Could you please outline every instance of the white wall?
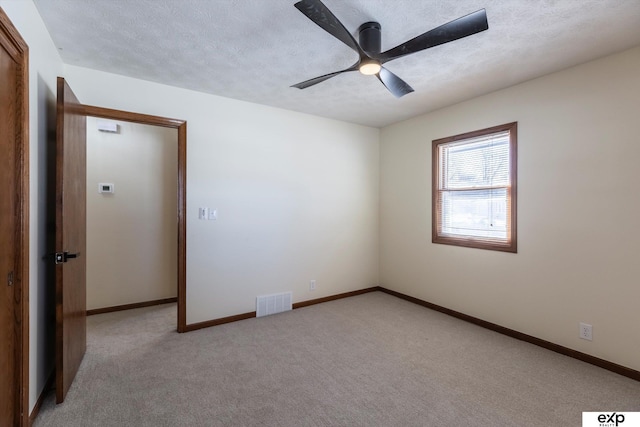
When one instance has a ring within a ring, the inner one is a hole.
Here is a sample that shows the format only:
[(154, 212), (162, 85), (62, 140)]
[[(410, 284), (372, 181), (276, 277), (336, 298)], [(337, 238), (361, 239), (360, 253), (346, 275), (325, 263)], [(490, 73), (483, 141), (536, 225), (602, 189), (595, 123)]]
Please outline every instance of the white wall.
[[(78, 67), (66, 65), (64, 75), (81, 102), (92, 105), (187, 120), (187, 324), (255, 311), (255, 296), (283, 291), (293, 291), (294, 303), (378, 285), (379, 130), (361, 126), (195, 92)], [(197, 219), (200, 206), (218, 209), (218, 221), (205, 221)], [(309, 291), (309, 279), (317, 279), (317, 290)]]
[[(636, 217), (640, 204), (634, 184), (640, 181), (640, 171), (635, 164), (640, 154), (635, 122), (640, 105), (640, 48), (557, 73), (383, 129), (374, 129), (170, 87), (63, 64), (31, 0), (0, 0), (2, 6), (30, 47), (30, 408), (34, 405), (52, 368), (52, 320), (44, 266), (47, 144), (55, 127), (55, 78), (63, 72), (82, 103), (188, 120), (187, 322), (193, 323), (254, 310), (254, 297), (259, 294), (293, 289), (295, 302), (363, 288), (378, 284), (378, 239), (380, 235), (380, 277), (384, 286), (635, 369), (640, 369), (640, 319), (636, 305), (640, 295), (636, 242), (640, 240)], [(511, 121), (519, 121), (519, 251), (517, 255), (430, 244), (430, 140)], [(594, 342), (577, 339), (579, 320), (594, 324)], [(198, 221), (198, 206), (215, 207), (219, 212), (219, 221)], [(308, 291), (308, 279), (318, 280), (317, 291)]]
[[(177, 293), (177, 164), (178, 158), (177, 129), (100, 119), (87, 117), (87, 310), (175, 297)], [(97, 127), (101, 121), (118, 125), (118, 133), (100, 132)], [(115, 187), (115, 193), (98, 193), (98, 183), (112, 183)]]
[(29, 49), (29, 125), (30, 141), (29, 145), (30, 201), (30, 247), (29, 308), (30, 312), (29, 341), (30, 352), (29, 359), (29, 408), (32, 409), (42, 389), (53, 366), (53, 329), (55, 325), (55, 313), (51, 310), (54, 296), (52, 288), (47, 289), (45, 263), (41, 257), (47, 252), (46, 245), (45, 221), (46, 215), (46, 179), (47, 145), (53, 136), (55, 143), (55, 107), (56, 77), (61, 74), (63, 65), (57, 51), (32, 1), (22, 1), (0, 0), (0, 6), (5, 11), (28, 45)]
[[(640, 199), (637, 186), (640, 182), (638, 120), (640, 107), (640, 47), (484, 96), (385, 128), (381, 132), (381, 284), (391, 289), (638, 370), (640, 366), (640, 285), (640, 265), (638, 257)], [(431, 244), (431, 140), (506, 123), (518, 120), (518, 254)], [(593, 342), (578, 339), (578, 324), (581, 320), (593, 325)]]

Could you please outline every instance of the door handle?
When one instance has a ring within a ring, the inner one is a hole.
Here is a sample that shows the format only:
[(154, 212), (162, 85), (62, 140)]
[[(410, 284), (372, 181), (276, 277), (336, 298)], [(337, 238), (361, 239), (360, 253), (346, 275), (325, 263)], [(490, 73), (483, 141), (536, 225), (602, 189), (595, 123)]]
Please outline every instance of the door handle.
[(56, 253), (56, 264), (65, 263), (69, 260), (68, 259), (76, 258), (81, 254), (77, 253), (71, 253), (67, 251), (65, 251), (61, 253)]
[(54, 255), (55, 264), (60, 264), (65, 263), (70, 259), (79, 257), (80, 253), (71, 253), (67, 251), (63, 251), (65, 252), (56, 252)]

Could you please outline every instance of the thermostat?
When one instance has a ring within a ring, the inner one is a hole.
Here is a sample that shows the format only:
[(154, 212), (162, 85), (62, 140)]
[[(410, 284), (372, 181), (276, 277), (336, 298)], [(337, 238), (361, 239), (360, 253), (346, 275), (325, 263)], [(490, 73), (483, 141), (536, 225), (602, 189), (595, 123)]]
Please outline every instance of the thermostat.
[(112, 183), (99, 183), (98, 186), (99, 193), (114, 193), (114, 184)]

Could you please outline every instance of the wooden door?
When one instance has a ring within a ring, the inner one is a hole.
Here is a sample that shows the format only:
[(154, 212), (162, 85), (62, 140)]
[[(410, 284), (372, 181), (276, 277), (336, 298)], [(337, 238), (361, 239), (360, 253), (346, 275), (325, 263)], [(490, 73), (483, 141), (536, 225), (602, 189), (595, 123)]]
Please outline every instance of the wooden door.
[(15, 275), (16, 203), (15, 161), (16, 155), (14, 134), (16, 123), (16, 94), (15, 90), (17, 77), (16, 64), (5, 49), (0, 49), (0, 56), (0, 113), (1, 120), (0, 131), (0, 249), (1, 253), (0, 264), (0, 346), (2, 350), (0, 354), (0, 368), (3, 379), (0, 383), (0, 425), (9, 425), (15, 423), (15, 405), (17, 397), (15, 380), (17, 355), (16, 344), (14, 337), (15, 319), (17, 315), (14, 302), (16, 289), (10, 275)]
[(57, 403), (62, 403), (79, 368), (86, 349), (86, 209), (86, 118), (82, 106), (64, 79), (59, 77), (57, 84), (56, 178), (56, 265), (55, 270), (56, 292), (56, 397)]
[(26, 425), (28, 368), (25, 364), (28, 359), (27, 335), (28, 321), (27, 295), (28, 289), (28, 231), (28, 217), (27, 132), (26, 106), (27, 98), (27, 46), (0, 7), (0, 379), (0, 426)]

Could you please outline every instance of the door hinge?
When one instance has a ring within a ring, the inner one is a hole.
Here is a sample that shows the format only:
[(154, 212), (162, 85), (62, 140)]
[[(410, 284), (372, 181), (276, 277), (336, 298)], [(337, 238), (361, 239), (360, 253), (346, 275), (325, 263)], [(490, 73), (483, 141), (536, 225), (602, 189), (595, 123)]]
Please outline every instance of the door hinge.
[(7, 282), (8, 286), (13, 286), (14, 282), (14, 272), (12, 271), (8, 273), (7, 278)]

